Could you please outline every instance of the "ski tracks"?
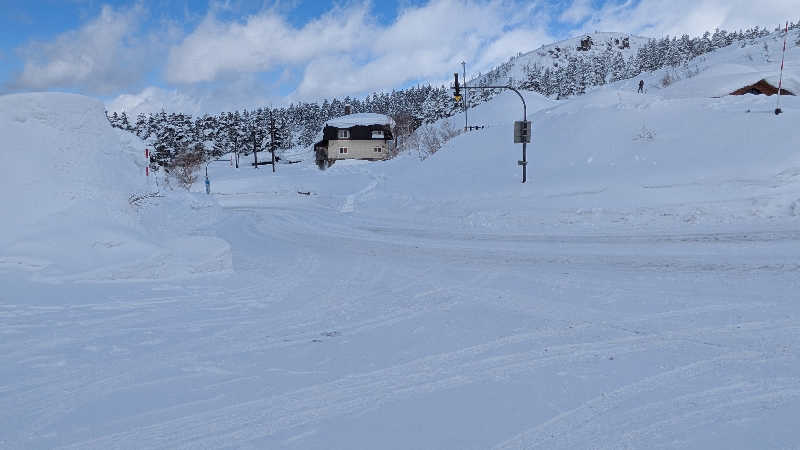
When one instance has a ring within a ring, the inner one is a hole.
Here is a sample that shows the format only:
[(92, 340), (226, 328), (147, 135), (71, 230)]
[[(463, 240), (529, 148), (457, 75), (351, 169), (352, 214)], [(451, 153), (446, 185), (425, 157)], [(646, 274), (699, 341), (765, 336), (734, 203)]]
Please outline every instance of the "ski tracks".
[[(387, 403), (478, 382), (501, 380), (533, 373), (551, 366), (566, 366), (603, 359), (610, 354), (620, 356), (629, 353), (651, 352), (689, 344), (654, 336), (627, 336), (608, 340), (542, 347), (534, 344), (544, 339), (564, 335), (565, 329), (550, 329), (545, 331), (511, 336), (488, 343), (424, 358), (389, 368), (350, 376), (284, 394), (251, 401), (77, 444), (66, 448), (129, 448), (132, 442), (138, 447), (157, 448), (215, 448), (234, 442), (247, 442), (274, 435), (287, 430), (342, 416), (363, 413)], [(592, 417), (599, 408), (612, 409), (615, 398), (622, 399), (670, 381), (676, 376), (686, 376), (716, 367), (730, 355), (687, 366), (646, 379), (615, 394), (596, 399), (549, 422), (557, 434), (559, 424), (569, 428), (577, 420)], [(591, 331), (589, 326), (570, 329), (569, 333)], [(525, 351), (512, 351), (523, 344), (533, 348)]]
[(800, 377), (774, 377), (757, 382), (743, 379), (738, 375), (742, 366), (766, 361), (763, 354), (755, 352), (731, 352), (722, 355), (680, 366), (637, 381), (610, 392), (599, 395), (495, 446), (494, 450), (511, 449), (535, 449), (576, 448), (591, 442), (595, 448), (666, 447), (673, 446), (680, 434), (690, 428), (701, 427), (708, 422), (737, 421), (748, 415), (748, 408), (740, 407), (761, 403), (771, 407), (781, 403), (800, 400)]

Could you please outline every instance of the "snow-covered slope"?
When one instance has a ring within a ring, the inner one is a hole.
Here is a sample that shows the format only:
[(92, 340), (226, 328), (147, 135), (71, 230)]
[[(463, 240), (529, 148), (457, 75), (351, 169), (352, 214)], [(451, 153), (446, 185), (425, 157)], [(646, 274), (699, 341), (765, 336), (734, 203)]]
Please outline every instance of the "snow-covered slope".
[[(674, 98), (698, 98), (724, 96), (737, 89), (764, 79), (776, 87), (779, 83), (783, 43), (783, 33), (775, 33), (758, 39), (748, 45), (732, 45), (691, 61), (686, 67), (658, 71), (650, 83), (651, 89), (662, 90), (664, 96)], [(800, 44), (800, 30), (792, 30), (789, 34), (783, 74), (783, 87), (800, 96)], [(674, 81), (668, 86), (664, 86), (661, 81), (667, 73)], [(754, 98), (752, 95), (744, 98)]]
[[(638, 80), (645, 80), (645, 92), (667, 98), (707, 98), (724, 96), (745, 85), (764, 79), (777, 86), (779, 78), (782, 54), (783, 32), (776, 32), (766, 36), (736, 43), (689, 60), (686, 64), (643, 73), (633, 78), (613, 83), (609, 87), (603, 86), (591, 87), (588, 91), (611, 88), (636, 92)], [(800, 36), (800, 29), (789, 30), (783, 80), (784, 88), (800, 90)], [(758, 96), (745, 96), (744, 98), (759, 100)]]
[[(73, 94), (44, 93), (0, 96), (0, 133), (3, 137), (0, 165), (7, 168), (0, 184), (0, 204), (6, 212), (0, 225), (0, 269), (26, 269), (46, 278), (76, 278), (96, 280), (169, 277), (190, 272), (224, 270), (229, 268), (226, 243), (212, 238), (178, 238), (175, 231), (193, 220), (190, 216), (177, 223), (171, 223), (158, 209), (130, 203), (130, 195), (150, 193), (154, 190), (144, 175), (145, 160), (141, 143), (129, 134), (112, 129), (106, 120), (101, 102)], [(172, 213), (191, 211), (190, 202), (210, 213), (214, 209), (212, 204), (202, 205), (192, 198), (176, 192), (166, 197), (149, 200), (164, 202)]]
[[(520, 186), (521, 145), (512, 142), (513, 121), (522, 119), (522, 106), (517, 96), (508, 92), (470, 111), (470, 125), (483, 125), (487, 128), (453, 138), (438, 153), (424, 161), (395, 162), (408, 168), (386, 178), (385, 196), (407, 199), (409, 205), (432, 215), (467, 218), (468, 226), (509, 226), (517, 229), (533, 221), (554, 228), (564, 222), (594, 226), (601, 222), (650, 226), (667, 226), (681, 223), (734, 224), (767, 218), (795, 220), (800, 214), (800, 147), (798, 97), (782, 97), (784, 115), (773, 116), (776, 98), (750, 95), (713, 98), (752, 79), (777, 78), (782, 40), (775, 34), (747, 47), (732, 46), (711, 53), (686, 67), (643, 74), (648, 94), (636, 94), (638, 78), (595, 88), (584, 95), (556, 102), (527, 92), (528, 115), (533, 122), (533, 142), (528, 147), (528, 185)], [(792, 44), (787, 54), (785, 78), (791, 86), (800, 56), (800, 47)], [(463, 114), (446, 120), (458, 127), (464, 124)], [(662, 81), (668, 72), (674, 81), (666, 87)], [(764, 41), (772, 50), (765, 54)]]

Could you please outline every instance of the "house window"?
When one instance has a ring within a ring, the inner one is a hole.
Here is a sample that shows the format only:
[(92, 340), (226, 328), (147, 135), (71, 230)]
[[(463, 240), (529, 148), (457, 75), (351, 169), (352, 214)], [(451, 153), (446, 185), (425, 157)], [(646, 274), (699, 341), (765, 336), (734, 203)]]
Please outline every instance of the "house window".
[(382, 152), (382, 148), (380, 147), (375, 147), (374, 150), (375, 152), (380, 153)]
[(342, 147), (343, 148), (339, 148), (339, 153), (342, 154), (347, 154), (348, 152), (348, 148)]
[(375, 139), (384, 139), (384, 132), (381, 130), (375, 130), (371, 132), (372, 134), (372, 138)]
[(339, 129), (338, 132), (338, 138), (341, 139), (348, 139), (350, 138), (350, 134), (348, 129)]

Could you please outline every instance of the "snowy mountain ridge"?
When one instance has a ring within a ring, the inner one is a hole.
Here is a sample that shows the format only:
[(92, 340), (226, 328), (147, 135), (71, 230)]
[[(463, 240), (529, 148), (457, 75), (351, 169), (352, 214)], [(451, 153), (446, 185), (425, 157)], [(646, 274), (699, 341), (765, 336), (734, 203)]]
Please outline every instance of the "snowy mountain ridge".
[[(679, 37), (666, 36), (656, 39), (651, 39), (619, 33), (598, 33), (581, 36), (541, 47), (537, 50), (516, 56), (484, 75), (477, 77), (471, 85), (509, 85), (558, 98), (585, 93), (588, 89), (608, 83), (632, 78), (646, 72), (651, 72), (667, 67), (674, 68), (685, 67), (707, 54), (736, 44), (741, 47), (749, 47), (764, 44), (766, 40), (782, 37), (783, 31), (770, 31), (756, 27), (744, 31), (730, 32), (717, 29), (713, 34), (708, 32), (697, 38), (685, 34)], [(470, 103), (477, 104), (484, 102), (497, 94), (498, 90), (480, 89)], [(788, 26), (791, 33), (800, 27), (800, 23)]]
[(500, 82), (504, 84), (510, 81), (511, 85), (519, 85), (525, 78), (529, 69), (535, 66), (546, 68), (556, 68), (566, 66), (570, 60), (588, 58), (601, 55), (606, 52), (618, 53), (626, 60), (635, 55), (639, 49), (646, 45), (650, 38), (619, 32), (598, 32), (580, 35), (553, 43), (544, 45), (534, 50), (512, 56), (509, 60), (487, 73), (479, 75), (470, 80), (469, 85), (479, 85)]

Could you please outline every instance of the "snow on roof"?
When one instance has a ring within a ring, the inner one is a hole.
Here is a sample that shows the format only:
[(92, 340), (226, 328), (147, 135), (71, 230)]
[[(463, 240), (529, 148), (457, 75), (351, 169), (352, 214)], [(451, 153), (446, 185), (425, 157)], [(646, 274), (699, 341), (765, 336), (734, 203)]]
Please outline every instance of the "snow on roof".
[(355, 126), (382, 125), (393, 125), (394, 121), (388, 116), (375, 113), (358, 113), (344, 116), (327, 121), (325, 125), (340, 128), (349, 128)]

